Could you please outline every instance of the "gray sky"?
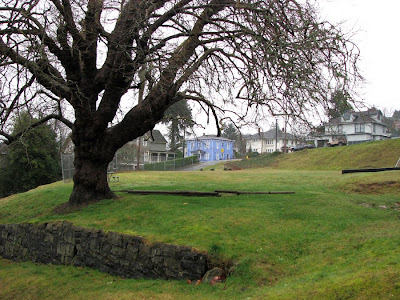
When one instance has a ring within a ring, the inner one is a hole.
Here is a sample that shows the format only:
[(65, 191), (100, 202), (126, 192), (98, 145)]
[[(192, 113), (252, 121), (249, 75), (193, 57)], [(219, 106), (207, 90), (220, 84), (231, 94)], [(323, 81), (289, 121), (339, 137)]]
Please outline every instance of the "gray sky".
[[(398, 87), (400, 87), (400, 36), (398, 32), (400, 28), (400, 21), (398, 21), (398, 15), (400, 12), (400, 0), (311, 0), (319, 7), (320, 15), (323, 19), (327, 20), (334, 24), (343, 23), (340, 25), (344, 32), (351, 32), (355, 34), (352, 39), (359, 48), (361, 53), (361, 57), (359, 68), (366, 82), (357, 92), (366, 105), (378, 107), (385, 113), (392, 113), (395, 109), (400, 111), (400, 94)], [(209, 134), (217, 134), (212, 121), (205, 130), (198, 130)], [(269, 126), (264, 124), (263, 129), (267, 130)]]
[(400, 34), (399, 36), (400, 23), (398, 16), (400, 9), (400, 0), (318, 0), (316, 2), (321, 10), (321, 16), (334, 24), (341, 21), (345, 21), (342, 28), (356, 32), (353, 41), (360, 47), (361, 55), (360, 70), (366, 80), (366, 84), (359, 91), (362, 97), (368, 105), (374, 105), (381, 109), (400, 110), (400, 95), (399, 91), (400, 81), (400, 60), (399, 56), (400, 52)]

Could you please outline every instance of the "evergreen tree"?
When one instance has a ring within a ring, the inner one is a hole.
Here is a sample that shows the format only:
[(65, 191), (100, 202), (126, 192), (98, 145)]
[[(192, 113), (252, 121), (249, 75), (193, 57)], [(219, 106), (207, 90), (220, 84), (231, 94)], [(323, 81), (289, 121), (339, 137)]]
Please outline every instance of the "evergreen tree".
[(193, 128), (194, 122), (192, 118), (191, 110), (186, 100), (181, 100), (168, 108), (165, 112), (164, 117), (163, 123), (168, 124), (169, 122), (168, 129), (169, 147), (171, 151), (179, 151), (180, 148), (182, 148), (184, 141), (184, 131), (190, 128)]
[(237, 129), (232, 123), (228, 123), (224, 128), (222, 133), (222, 137), (223, 137), (227, 138), (231, 140), (236, 140), (239, 134)]
[(246, 152), (246, 144), (245, 140), (238, 129), (237, 129), (235, 125), (231, 123), (228, 123), (225, 127), (222, 133), (222, 137), (224, 137), (235, 141), (235, 156), (238, 157), (244, 155)]
[(329, 101), (331, 105), (331, 106), (328, 110), (328, 116), (330, 119), (334, 119), (339, 117), (345, 113), (346, 111), (353, 110), (351, 103), (350, 104), (351, 99), (350, 95), (346, 92), (341, 90), (337, 90), (333, 92)]
[(20, 114), (14, 125), (14, 132), (22, 132), (23, 134), (13, 143), (8, 147), (8, 151), (1, 167), (0, 182), (0, 196), (5, 196), (16, 193), (26, 191), (41, 185), (50, 183), (59, 179), (61, 174), (60, 170), (58, 146), (56, 139), (56, 135), (49, 125), (43, 124), (30, 130), (27, 130), (35, 120), (26, 112)]

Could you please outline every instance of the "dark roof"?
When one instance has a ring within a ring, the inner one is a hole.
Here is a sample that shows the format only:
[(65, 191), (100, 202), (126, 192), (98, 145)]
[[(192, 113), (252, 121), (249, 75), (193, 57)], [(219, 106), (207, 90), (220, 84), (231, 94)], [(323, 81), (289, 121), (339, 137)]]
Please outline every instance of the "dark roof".
[[(275, 127), (265, 132), (260, 132), (255, 134), (243, 136), (246, 138), (244, 139), (260, 139), (260, 137), (263, 139), (272, 139), (276, 138), (276, 135), (279, 138), (284, 138), (285, 136), (285, 134), (282, 130), (278, 129), (277, 133)], [(293, 138), (293, 135), (289, 133), (286, 133), (286, 138)]]
[(330, 120), (329, 124), (332, 125), (338, 125), (338, 124), (350, 122), (351, 123), (376, 123), (384, 125), (386, 125), (386, 124), (380, 121), (373, 118), (373, 116), (374, 116), (378, 115), (383, 116), (380, 110), (378, 110), (374, 108), (373, 108), (366, 111), (362, 111), (358, 112), (350, 111), (345, 112), (342, 116), (343, 117), (345, 121), (343, 122), (341, 121), (341, 117)]
[(167, 143), (167, 141), (164, 137), (159, 130), (153, 130), (151, 131), (146, 133), (144, 136), (145, 139), (154, 143)]
[(398, 111), (396, 110), (393, 114), (392, 118), (395, 119), (400, 119), (400, 111)]

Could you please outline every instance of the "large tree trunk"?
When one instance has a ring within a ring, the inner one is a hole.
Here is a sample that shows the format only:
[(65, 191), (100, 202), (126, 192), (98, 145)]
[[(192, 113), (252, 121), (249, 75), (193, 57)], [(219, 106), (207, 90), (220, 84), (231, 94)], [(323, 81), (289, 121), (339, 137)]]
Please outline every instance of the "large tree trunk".
[(69, 205), (73, 206), (77, 206), (98, 201), (98, 200), (115, 198), (116, 197), (109, 187), (107, 179), (107, 170), (108, 162), (102, 162), (102, 163), (85, 160), (79, 158), (75, 158), (75, 165), (74, 186), (69, 201)]
[(75, 172), (73, 180), (74, 180), (74, 185), (72, 193), (70, 196), (69, 203), (70, 206), (79, 206), (85, 204), (92, 203), (104, 199), (109, 199), (117, 197), (111, 190), (108, 184), (107, 175), (107, 168), (113, 157), (115, 151), (106, 151), (101, 143), (95, 143), (88, 141), (79, 143), (75, 143), (75, 156), (74, 160)]

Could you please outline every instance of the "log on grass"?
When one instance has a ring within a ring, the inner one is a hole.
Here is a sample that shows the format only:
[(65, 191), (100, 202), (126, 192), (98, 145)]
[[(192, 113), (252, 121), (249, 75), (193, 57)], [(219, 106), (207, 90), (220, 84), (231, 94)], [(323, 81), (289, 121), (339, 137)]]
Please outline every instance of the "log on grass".
[(131, 194), (150, 195), (169, 195), (190, 196), (212, 196), (216, 197), (221, 196), (216, 192), (209, 192), (189, 191), (162, 191), (142, 190), (125, 190), (127, 191), (123, 191)]
[(352, 169), (342, 170), (342, 174), (352, 173), (369, 172), (380, 172), (385, 171), (400, 170), (400, 168), (399, 167), (395, 167), (393, 168), (377, 168), (359, 169)]
[(293, 191), (240, 191), (222, 190), (217, 190), (214, 192), (219, 193), (238, 194), (236, 195), (244, 194), (295, 194), (295, 192)]

